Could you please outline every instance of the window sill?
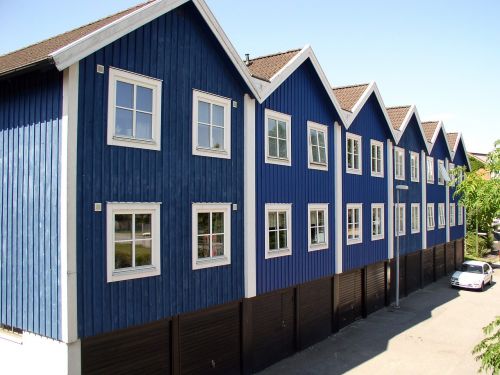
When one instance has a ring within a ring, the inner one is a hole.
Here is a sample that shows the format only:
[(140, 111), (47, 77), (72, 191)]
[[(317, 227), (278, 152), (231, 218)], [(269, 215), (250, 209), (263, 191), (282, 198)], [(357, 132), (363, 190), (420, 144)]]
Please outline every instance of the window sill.
[(326, 164), (321, 164), (313, 163), (309, 162), (308, 167), (310, 169), (324, 171), (328, 171), (328, 165)]
[(412, 229), (411, 234), (415, 234), (420, 233), (420, 230), (413, 230)]
[(267, 250), (265, 255), (265, 259), (270, 259), (280, 257), (289, 256), (292, 254), (291, 249), (283, 249), (279, 250), (271, 250), (273, 251)]
[(151, 150), (160, 151), (162, 146), (154, 140), (144, 140), (132, 138), (115, 136), (110, 137), (112, 138), (108, 138), (107, 144), (110, 146), (116, 146), (132, 148), (147, 149)]
[(435, 229), (435, 227), (427, 227), (427, 231), (431, 231)]
[(411, 179), (411, 182), (417, 183), (421, 182), (417, 179)]
[(434, 184), (435, 183), (432, 179), (432, 181), (427, 180), (427, 184)]
[(291, 160), (289, 159), (285, 159), (275, 158), (268, 156), (266, 156), (265, 163), (268, 164), (272, 164), (286, 166), (291, 166)]
[(384, 178), (384, 174), (380, 173), (376, 173), (372, 172), (371, 175), (372, 177), (383, 178)]
[(108, 283), (111, 282), (130, 280), (135, 279), (148, 277), (159, 276), (161, 273), (159, 267), (151, 266), (146, 267), (134, 269), (130, 269), (119, 271), (113, 271), (111, 275), (108, 275)]
[(355, 239), (351, 240), (347, 240), (346, 244), (349, 245), (361, 244), (362, 242), (362, 240), (360, 239)]
[(216, 150), (212, 149), (209, 149), (196, 147), (192, 150), (192, 154), (197, 156), (201, 156), (217, 158), (226, 159), (231, 159), (230, 151), (225, 151), (227, 150), (221, 151)]
[(385, 238), (383, 235), (379, 235), (377, 236), (373, 236), (371, 237), (371, 241), (375, 241), (382, 240)]
[(405, 181), (405, 177), (404, 176), (400, 177), (402, 176), (397, 176), (396, 175), (395, 180), (404, 181)]
[(399, 234), (395, 234), (395, 237), (403, 237), (407, 234), (405, 233), (401, 233)]
[(356, 169), (346, 169), (346, 172), (347, 174), (362, 175), (362, 170)]
[(323, 244), (313, 245), (309, 244), (308, 252), (313, 252), (323, 250), (327, 250), (329, 248), (328, 244)]
[(230, 265), (230, 258), (226, 256), (218, 256), (220, 257), (216, 257), (205, 259), (200, 259), (196, 260), (193, 264), (193, 270), (195, 270), (209, 268), (221, 266)]

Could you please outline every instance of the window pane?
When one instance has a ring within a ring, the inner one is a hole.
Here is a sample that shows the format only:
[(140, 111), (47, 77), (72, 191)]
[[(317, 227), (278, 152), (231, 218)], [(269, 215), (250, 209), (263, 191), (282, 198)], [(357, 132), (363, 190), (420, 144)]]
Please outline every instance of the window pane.
[(287, 158), (287, 147), (286, 140), (281, 140), (280, 138), (279, 143), (279, 157), (282, 158)]
[(348, 209), (348, 224), (352, 224), (354, 220), (353, 215), (353, 209)]
[(311, 128), (310, 134), (310, 138), (312, 146), (313, 145), (318, 145), (318, 135), (316, 130), (312, 129)]
[(223, 256), (224, 254), (224, 236), (223, 234), (221, 235), (213, 235), (212, 238), (212, 256)]
[(277, 137), (277, 125), (276, 120), (272, 119), (268, 119), (268, 135), (272, 137)]
[(116, 108), (115, 129), (115, 135), (122, 136), (132, 137), (133, 133), (133, 111), (119, 108)]
[(209, 244), (209, 238), (211, 238), (207, 235), (205, 236), (199, 236), (198, 239), (198, 258), (201, 259), (210, 257)]
[(325, 147), (325, 143), (324, 134), (323, 132), (318, 132), (318, 142), (319, 146), (324, 147)]
[(359, 156), (360, 155), (356, 154), (354, 156), (354, 169), (359, 169)]
[(222, 212), (216, 212), (212, 213), (212, 233), (218, 234), (223, 233), (224, 233), (224, 213)]
[(140, 241), (136, 241), (135, 248), (135, 263), (136, 267), (138, 266), (142, 266), (151, 265), (152, 263), (151, 258), (152, 250), (151, 248), (152, 240), (138, 240)]
[(206, 124), (210, 124), (210, 104), (199, 100), (198, 105), (198, 122), (202, 122)]
[(348, 139), (347, 142), (347, 151), (348, 153), (352, 153), (352, 144), (353, 140), (352, 139)]
[(268, 221), (269, 229), (272, 230), (276, 230), (277, 228), (277, 213), (275, 212), (270, 212), (268, 215)]
[(310, 214), (310, 220), (311, 226), (317, 226), (317, 211), (311, 211)]
[(132, 267), (132, 242), (128, 242), (124, 243), (115, 243), (115, 269), (119, 269)]
[(286, 217), (286, 213), (284, 212), (280, 212), (279, 215), (279, 229), (286, 229), (287, 227)]
[(319, 227), (318, 230), (318, 234), (317, 239), (318, 243), (325, 243), (325, 228), (323, 227)]
[(116, 81), (116, 105), (119, 106), (133, 109), (133, 95), (134, 85), (124, 82), (120, 81)]
[(135, 233), (136, 239), (140, 239), (143, 238), (143, 239), (152, 237), (151, 232), (151, 214), (136, 214), (135, 217)]
[(318, 224), (319, 226), (323, 226), (325, 225), (324, 220), (324, 211), (320, 210), (319, 212), (318, 210)]
[(277, 139), (275, 138), (269, 138), (269, 156), (276, 157), (278, 156), (277, 145)]
[(318, 147), (316, 146), (312, 146), (312, 154), (313, 162), (319, 163), (317, 162), (319, 162), (319, 158)]
[(359, 142), (355, 140), (353, 140), (354, 147), (353, 148), (355, 154), (359, 154)]
[(140, 112), (136, 112), (136, 138), (144, 139), (148, 139), (148, 140), (152, 139), (152, 116), (153, 115)]
[(128, 240), (132, 239), (132, 214), (115, 214), (115, 241)]
[(210, 148), (210, 126), (199, 124), (198, 127), (198, 146), (208, 148)]
[(198, 213), (198, 234), (209, 234), (209, 230), (210, 214), (208, 213)]
[(218, 126), (224, 127), (224, 107), (217, 105), (213, 104), (215, 105), (212, 105), (213, 116), (212, 120), (212, 124)]
[(269, 249), (271, 250), (275, 250), (278, 248), (277, 243), (277, 233), (276, 231), (272, 231), (270, 232), (269, 233)]
[(142, 111), (152, 112), (152, 103), (153, 91), (152, 89), (140, 86), (137, 86), (136, 99), (136, 109)]
[(314, 227), (313, 227), (310, 229), (311, 233), (311, 243), (313, 244), (317, 244), (318, 242), (317, 234), (318, 228)]
[(278, 121), (278, 137), (284, 139), (286, 139), (286, 123), (283, 121)]
[(321, 148), (319, 149), (320, 155), (320, 160), (319, 158), (320, 163), (326, 163), (326, 150), (325, 148)]
[(220, 149), (223, 150), (224, 148), (224, 128), (220, 128), (214, 127), (213, 126), (212, 131), (213, 140), (212, 138), (213, 145), (212, 143), (212, 148), (216, 149)]
[(287, 248), (287, 231), (285, 230), (280, 230), (279, 233), (279, 247), (280, 249), (284, 249)]

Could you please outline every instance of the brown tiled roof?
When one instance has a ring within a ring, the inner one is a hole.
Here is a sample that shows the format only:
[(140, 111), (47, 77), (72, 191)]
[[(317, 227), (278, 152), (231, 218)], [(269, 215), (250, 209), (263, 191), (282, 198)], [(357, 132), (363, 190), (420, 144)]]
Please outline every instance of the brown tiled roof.
[(425, 136), (428, 142), (429, 141), (430, 142), (431, 141), (439, 122), (437, 121), (430, 121), (426, 122), (422, 122), (422, 124)]
[(120, 18), (137, 10), (152, 2), (152, 0), (145, 3), (140, 4), (115, 14), (64, 33), (37, 43), (10, 53), (0, 56), (0, 75), (4, 75), (36, 64), (45, 61), (51, 61), (50, 54), (67, 45), (115, 21)]
[(447, 140), (451, 149), (453, 150), (457, 139), (458, 137), (458, 133), (447, 133)]
[(342, 109), (351, 112), (354, 106), (366, 90), (370, 84), (356, 84), (358, 85), (353, 85), (341, 87), (333, 88), (334, 95), (335, 95)]
[(412, 106), (397, 106), (399, 107), (394, 107), (386, 108), (392, 125), (394, 129), (399, 130), (401, 126), (411, 107)]
[(251, 59), (247, 65), (251, 75), (256, 78), (263, 80), (268, 81), (281, 69), (294, 57), (296, 56), (301, 49), (296, 49), (288, 51), (272, 54)]

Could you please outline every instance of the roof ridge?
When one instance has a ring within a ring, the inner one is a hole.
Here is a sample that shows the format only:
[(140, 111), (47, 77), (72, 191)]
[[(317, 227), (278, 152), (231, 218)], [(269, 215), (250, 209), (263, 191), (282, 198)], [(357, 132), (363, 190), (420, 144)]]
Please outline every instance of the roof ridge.
[(407, 108), (411, 108), (411, 105), (398, 105), (400, 106), (386, 107), (387, 110), (392, 109), (398, 109)]
[(332, 87), (332, 90), (336, 90), (350, 88), (365, 86), (369, 86), (371, 84), (369, 83), (361, 83), (359, 84), (354, 84), (342, 86)]
[(2, 55), (0, 57), (5, 57), (32, 47), (46, 42), (52, 40), (61, 36), (75, 31), (103, 21), (112, 17), (114, 17), (122, 13), (130, 12), (130, 10), (134, 9), (138, 9), (144, 6), (149, 3), (154, 2), (158, 0), (150, 0), (137, 4), (128, 8), (109, 15), (71, 29), (58, 34), (39, 41), (20, 48)]
[(433, 123), (439, 123), (439, 120), (430, 120), (426, 121), (422, 121), (422, 124)]
[(272, 53), (273, 54), (264, 55), (249, 59), (249, 62), (253, 62), (253, 61), (262, 59), (272, 57), (289, 53), (293, 52), (297, 52), (303, 49), (301, 48), (295, 48), (297, 49), (292, 49), (287, 51)]

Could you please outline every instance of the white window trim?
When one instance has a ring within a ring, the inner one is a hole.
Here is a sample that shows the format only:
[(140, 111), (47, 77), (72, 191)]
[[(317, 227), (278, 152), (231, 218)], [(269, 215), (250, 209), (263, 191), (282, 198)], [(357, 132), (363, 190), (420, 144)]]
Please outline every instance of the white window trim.
[[(292, 140), (291, 133), (291, 117), (290, 115), (274, 111), (266, 108), (264, 112), (264, 126), (265, 148), (265, 163), (269, 164), (273, 164), (287, 166), (291, 166), (292, 162), (291, 153), (291, 144)], [(286, 122), (287, 155), (286, 159), (277, 158), (269, 156), (269, 149), (268, 126), (268, 119), (270, 118)]]
[[(411, 151), (410, 152), (410, 178), (412, 182), (419, 182), (420, 180), (420, 156), (418, 153)], [(416, 175), (414, 178), (413, 174), (413, 170), (411, 167), (411, 161), (413, 158), (416, 162)]]
[[(161, 203), (128, 203), (106, 202), (106, 212), (107, 260), (107, 282), (113, 282), (147, 277), (156, 276), (161, 274), (161, 250), (160, 241), (161, 237), (160, 228), (160, 209)], [(114, 258), (115, 248), (114, 243), (115, 229), (114, 214), (151, 214), (152, 218), (151, 229), (152, 229), (151, 262), (151, 266), (146, 266), (132, 269), (114, 270)]]
[(444, 160), (442, 160), (438, 159), (437, 163), (438, 169), (437, 167), (438, 177), (438, 185), (444, 185), (445, 180), (443, 175), (442, 175), (440, 166), (445, 167), (444, 164)]
[[(430, 156), (427, 156), (426, 159), (426, 171), (427, 177), (426, 175), (426, 180), (428, 184), (434, 184), (435, 182), (435, 173), (434, 162), (434, 158)], [(429, 168), (429, 162), (431, 162), (432, 166), (432, 168)], [(429, 172), (432, 171), (431, 173)]]
[[(370, 229), (371, 233), (371, 239), (372, 241), (381, 240), (385, 238), (385, 221), (384, 204), (382, 203), (375, 203), (371, 204), (371, 225)], [(381, 215), (380, 219), (381, 223), (380, 224), (381, 234), (377, 235), (373, 235), (373, 209), (376, 208), (380, 208), (381, 210)]]
[[(227, 265), (231, 264), (231, 203), (192, 203), (192, 269), (195, 270)], [(206, 259), (198, 259), (198, 213), (205, 213), (220, 212), (224, 212), (224, 256), (213, 257)]]
[(455, 203), (450, 203), (449, 208), (449, 216), (450, 214), (449, 221), (449, 225), (450, 227), (454, 227), (456, 224), (456, 208)]
[[(406, 205), (405, 203), (401, 203), (397, 204), (396, 202), (395, 207), (395, 225), (394, 232), (396, 236), (405, 236), (406, 234)], [(403, 215), (402, 220), (403, 218), (403, 224), (402, 228), (398, 228), (399, 218), (399, 212), (398, 208), (402, 208), (403, 210)]]
[[(351, 203), (346, 205), (346, 244), (348, 245), (359, 244), (363, 242), (363, 204), (359, 203)], [(360, 214), (359, 216), (360, 232), (360, 236), (359, 238), (351, 239), (348, 238), (348, 227), (349, 229), (348, 220), (348, 213), (349, 209), (359, 209)]]
[[(162, 87), (162, 80), (111, 67), (109, 69), (108, 90), (107, 141), (107, 145), (135, 148), (161, 151), (161, 120), (162, 114), (161, 109)], [(115, 135), (115, 114), (116, 92), (116, 80), (153, 89), (152, 100), (152, 141), (144, 140)]]
[[(355, 134), (347, 132), (346, 133), (345, 153), (346, 163), (346, 173), (353, 174), (362, 175), (362, 136)], [(354, 168), (349, 168), (348, 165), (348, 140), (350, 140), (351, 139), (359, 142), (359, 167), (358, 169)]]
[[(371, 139), (370, 142), (370, 164), (371, 176), (383, 178), (384, 176), (384, 146), (383, 142)], [(373, 158), (372, 149), (373, 145), (381, 148), (381, 168), (380, 172), (374, 172), (372, 168), (373, 163), (372, 165)]]
[[(192, 155), (228, 159), (231, 159), (231, 99), (217, 95), (193, 89), (192, 108)], [(212, 104), (218, 105), (224, 107), (224, 150), (220, 150), (200, 147), (198, 145), (198, 101), (200, 100)]]
[[(265, 259), (270, 259), (284, 256), (288, 256), (292, 254), (292, 204), (270, 203), (265, 204)], [(286, 249), (269, 251), (269, 230), (268, 213), (273, 211), (285, 211), (287, 215), (287, 242), (288, 248)]]
[[(329, 233), (328, 206), (330, 206), (326, 203), (324, 204), (317, 203), (313, 204), (308, 204), (308, 229), (308, 250), (309, 252), (328, 249), (329, 247)], [(325, 243), (319, 244), (311, 244), (311, 228), (310, 215), (311, 211), (315, 211), (318, 210), (324, 210), (325, 238)]]
[(457, 210), (457, 225), (463, 225), (463, 204), (462, 206), (459, 202), (458, 205)]
[[(411, 206), (411, 210), (410, 214), (411, 218), (411, 234), (420, 233), (420, 221), (421, 223), (420, 216), (420, 203), (412, 203)], [(415, 229), (413, 228), (414, 220), (413, 213), (415, 208), (416, 208), (417, 214), (418, 216), (415, 221), (417, 224), (417, 229)]]
[[(395, 171), (394, 175), (396, 180), (405, 180), (405, 152), (404, 148), (399, 147), (395, 146), (394, 149), (394, 165)], [(403, 174), (398, 174), (397, 167), (398, 154), (402, 155), (401, 173)]]
[[(434, 203), (428, 203), (427, 206), (427, 230), (434, 230), (435, 228), (435, 207)], [(433, 225), (430, 225), (429, 220), (429, 209), (431, 209), (433, 222)]]
[[(329, 162), (328, 153), (328, 126), (324, 125), (310, 121), (307, 121), (307, 133), (308, 155), (308, 168), (317, 170), (328, 171), (328, 160)], [(326, 160), (326, 164), (324, 164), (313, 162), (312, 150), (312, 146), (310, 138), (310, 130), (316, 130), (324, 133), (325, 145)]]
[[(443, 203), (438, 203), (438, 229), (444, 228), (446, 225), (446, 219), (445, 204)], [(444, 218), (443, 223), (441, 223), (441, 219), (442, 217)], [(441, 211), (444, 214), (442, 215), (441, 216)], [(442, 206), (442, 210), (441, 208)]]

